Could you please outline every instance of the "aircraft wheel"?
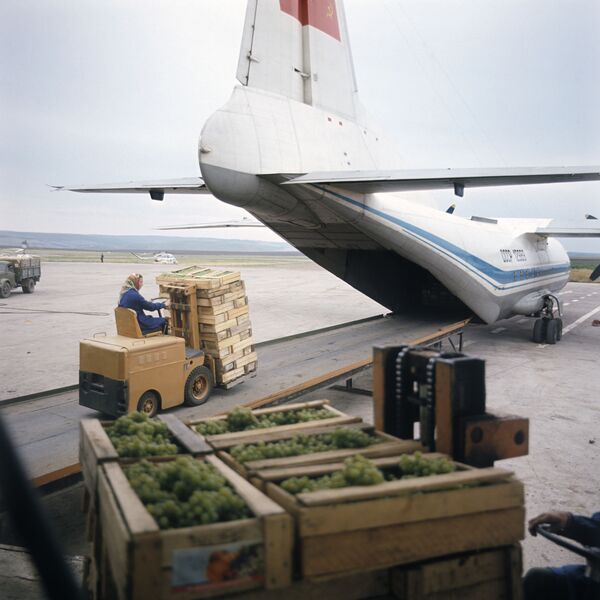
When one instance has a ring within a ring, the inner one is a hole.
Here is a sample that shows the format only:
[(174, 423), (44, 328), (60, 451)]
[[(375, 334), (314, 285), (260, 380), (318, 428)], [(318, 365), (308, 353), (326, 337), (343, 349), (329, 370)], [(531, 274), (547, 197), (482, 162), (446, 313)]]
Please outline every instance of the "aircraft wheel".
[(146, 391), (141, 397), (138, 403), (137, 408), (138, 411), (145, 414), (149, 417), (154, 417), (157, 413), (159, 409), (160, 403), (159, 397), (156, 392), (150, 391)]
[(541, 318), (535, 320), (533, 330), (533, 334), (532, 338), (534, 343), (543, 343), (546, 338), (546, 320)]
[(558, 319), (550, 319), (548, 321), (545, 336), (546, 340), (545, 340), (547, 344), (556, 344), (558, 340), (558, 334), (559, 328)]
[(558, 330), (557, 333), (557, 342), (561, 340), (562, 338), (563, 327), (563, 323), (561, 318), (556, 318)]
[(22, 284), (22, 289), (24, 293), (33, 293), (35, 289), (35, 280), (31, 278), (24, 280)]
[(184, 391), (184, 403), (190, 406), (197, 406), (205, 403), (208, 399), (211, 393), (213, 386), (213, 379), (211, 371), (206, 367), (202, 366), (198, 366), (191, 371), (186, 381)]
[(11, 290), (11, 285), (8, 281), (4, 281), (1, 286), (0, 289), (0, 297), (3, 298), (7, 298), (10, 296)]

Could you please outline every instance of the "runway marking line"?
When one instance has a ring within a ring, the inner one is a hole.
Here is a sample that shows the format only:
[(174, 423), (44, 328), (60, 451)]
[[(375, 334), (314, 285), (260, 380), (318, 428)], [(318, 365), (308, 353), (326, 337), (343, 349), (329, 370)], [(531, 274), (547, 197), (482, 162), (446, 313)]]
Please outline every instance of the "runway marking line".
[(563, 329), (563, 335), (573, 330), (577, 326), (592, 316), (600, 311), (600, 305), (594, 309), (581, 317), (568, 326)]

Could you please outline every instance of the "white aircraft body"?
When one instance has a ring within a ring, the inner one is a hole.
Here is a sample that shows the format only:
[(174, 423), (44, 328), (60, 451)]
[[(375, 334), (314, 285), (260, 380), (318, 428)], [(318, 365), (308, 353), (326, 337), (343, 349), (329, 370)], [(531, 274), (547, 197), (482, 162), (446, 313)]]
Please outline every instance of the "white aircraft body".
[(449, 189), (460, 197), (470, 187), (600, 180), (600, 167), (406, 170), (382, 134), (372, 129), (359, 102), (342, 0), (249, 0), (237, 73), (238, 82), (228, 102), (208, 119), (200, 135), (199, 160), (202, 178), (107, 185), (69, 189), (88, 192), (144, 192), (161, 201), (165, 193), (210, 193), (227, 203), (241, 207), (323, 267), (388, 308), (400, 311), (439, 299), (443, 302), (458, 299), (486, 323), (517, 315), (535, 315), (534, 340), (556, 342), (563, 324), (553, 314), (561, 306), (555, 295), (568, 281), (570, 262), (556, 236), (600, 237), (600, 228), (591, 221), (562, 225), (550, 219), (466, 219), (434, 208), (413, 191)]
[(160, 252), (156, 253), (151, 256), (142, 256), (135, 253), (131, 252), (137, 258), (141, 260), (145, 260), (152, 261), (157, 263), (166, 264), (177, 264), (177, 259), (173, 254), (165, 252)]

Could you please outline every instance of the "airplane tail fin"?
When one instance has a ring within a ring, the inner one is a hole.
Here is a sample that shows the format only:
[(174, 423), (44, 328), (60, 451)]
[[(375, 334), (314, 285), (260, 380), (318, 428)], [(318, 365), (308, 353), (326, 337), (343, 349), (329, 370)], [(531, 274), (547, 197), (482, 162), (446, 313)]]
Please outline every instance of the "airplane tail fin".
[(248, 0), (247, 9), (237, 74), (237, 78), (243, 85), (268, 91), (354, 119), (357, 117), (357, 88), (343, 5), (343, 0)]

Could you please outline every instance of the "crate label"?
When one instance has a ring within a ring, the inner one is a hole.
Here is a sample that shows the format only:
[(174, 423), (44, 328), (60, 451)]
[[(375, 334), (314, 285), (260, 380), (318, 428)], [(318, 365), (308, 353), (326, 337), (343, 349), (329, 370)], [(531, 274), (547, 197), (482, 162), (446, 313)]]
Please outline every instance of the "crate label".
[(264, 578), (264, 560), (262, 543), (244, 542), (225, 544), (214, 546), (205, 546), (178, 550), (174, 550), (172, 556), (172, 574), (171, 583), (172, 591), (189, 591), (195, 589), (232, 588), (252, 582), (261, 583)]

